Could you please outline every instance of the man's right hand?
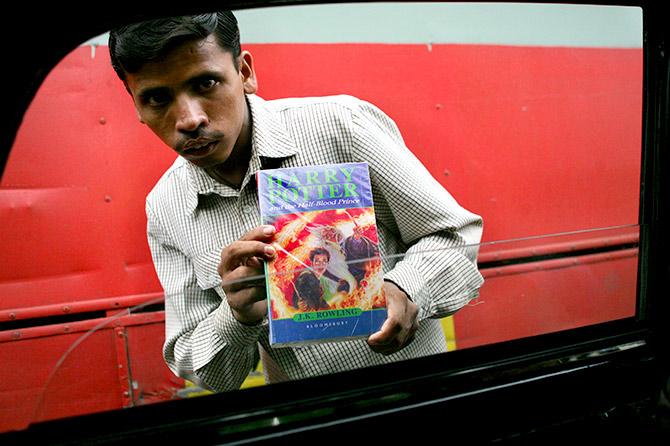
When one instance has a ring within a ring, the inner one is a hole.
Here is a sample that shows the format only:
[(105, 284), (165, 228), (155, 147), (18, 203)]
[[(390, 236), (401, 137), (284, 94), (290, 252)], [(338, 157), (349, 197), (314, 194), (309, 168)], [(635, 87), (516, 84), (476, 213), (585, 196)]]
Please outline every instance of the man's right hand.
[[(259, 323), (267, 314), (266, 293), (263, 266), (263, 262), (275, 258), (276, 252), (270, 243), (275, 236), (275, 228), (270, 225), (264, 225), (253, 229), (245, 234), (238, 240), (223, 249), (218, 269), (219, 274), (222, 280), (222, 286), (233, 314), (235, 318), (243, 324), (252, 325)], [(250, 280), (253, 276), (257, 279)]]

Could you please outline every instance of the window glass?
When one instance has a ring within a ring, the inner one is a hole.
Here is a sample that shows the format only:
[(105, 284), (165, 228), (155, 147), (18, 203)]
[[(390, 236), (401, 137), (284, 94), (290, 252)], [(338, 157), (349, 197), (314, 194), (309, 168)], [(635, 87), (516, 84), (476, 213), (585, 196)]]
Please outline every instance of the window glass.
[[(300, 150), (335, 154), (314, 159), (316, 164), (357, 161), (369, 164), (374, 214), (356, 211), (339, 217), (340, 243), (358, 227), (379, 247), (372, 255), (386, 271), (399, 264), (410, 265), (417, 280), (434, 288), (400, 281), (414, 296), (421, 319), (438, 330), (446, 350), (464, 349), (632, 317), (636, 314), (643, 77), (642, 12), (630, 7), (501, 4), (377, 3), (278, 7), (237, 11), (243, 49), (252, 53), (260, 98), (282, 113), (278, 122)], [(208, 394), (198, 376), (175, 377), (162, 359), (167, 311), (182, 312), (174, 296), (165, 296), (148, 247), (145, 198), (177, 157), (146, 125), (140, 124), (130, 96), (111, 68), (106, 34), (79, 46), (52, 70), (28, 109), (0, 182), (0, 362), (0, 430), (22, 429), (32, 422)], [(197, 218), (212, 231), (192, 241), (193, 286), (213, 294), (224, 285), (215, 274), (221, 246), (230, 231), (238, 236), (261, 220), (254, 185), (235, 202), (239, 227), (232, 229), (207, 210), (218, 207), (226, 192), (213, 190), (196, 200)], [(426, 243), (404, 255), (405, 250), (433, 232), (465, 223), (437, 221), (449, 200), (431, 198), (440, 187), (446, 189), (459, 206), (483, 219), (482, 236), (471, 226), (460, 234), (458, 246)], [(455, 315), (433, 319), (447, 310), (431, 299), (445, 289), (477, 282), (461, 270), (431, 275), (436, 264), (475, 257), (484, 285), (468, 294)], [(305, 370), (281, 370), (295, 376), (339, 370), (339, 363), (312, 346), (282, 350)], [(337, 250), (311, 261), (294, 233), (292, 273), (336, 260)], [(277, 363), (253, 359), (242, 388), (263, 385)], [(212, 353), (197, 357), (215, 361), (220, 339), (212, 337), (198, 344)], [(255, 144), (269, 137), (271, 149), (280, 150), (281, 138), (272, 132), (256, 137)], [(351, 259), (345, 265), (353, 277), (349, 290), (361, 285)], [(386, 141), (408, 151), (393, 156), (379, 143)], [(345, 198), (344, 188), (309, 192)], [(261, 121), (265, 104), (258, 102), (252, 118)], [(328, 99), (271, 102), (283, 98), (328, 97)], [(312, 140), (312, 128), (322, 125), (320, 140)], [(206, 335), (204, 329), (175, 342)], [(165, 232), (157, 240), (172, 249)], [(311, 221), (300, 229), (325, 226)], [(327, 318), (313, 322), (325, 330)], [(356, 147), (351, 158), (343, 147)], [(324, 367), (308, 368), (309, 359)], [(184, 234), (170, 238), (182, 242)]]

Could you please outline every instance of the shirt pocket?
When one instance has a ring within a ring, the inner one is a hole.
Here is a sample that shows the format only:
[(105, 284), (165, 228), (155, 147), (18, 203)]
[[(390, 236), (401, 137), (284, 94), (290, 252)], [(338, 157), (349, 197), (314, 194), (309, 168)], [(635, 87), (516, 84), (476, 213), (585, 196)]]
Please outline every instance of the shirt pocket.
[(221, 278), (217, 270), (220, 260), (220, 250), (216, 249), (195, 256), (193, 259), (194, 270), (198, 286), (204, 290), (211, 289), (221, 285)]

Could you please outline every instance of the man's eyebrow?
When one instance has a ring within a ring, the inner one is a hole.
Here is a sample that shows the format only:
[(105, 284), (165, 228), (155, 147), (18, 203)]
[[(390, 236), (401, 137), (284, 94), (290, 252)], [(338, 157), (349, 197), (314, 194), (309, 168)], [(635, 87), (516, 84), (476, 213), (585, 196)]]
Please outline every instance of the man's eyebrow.
[(190, 84), (194, 84), (206, 79), (212, 79), (221, 80), (222, 77), (220, 73), (213, 71), (208, 70), (199, 73), (189, 78), (187, 82)]
[(168, 92), (170, 90), (166, 87), (150, 87), (142, 89), (138, 92), (138, 97), (143, 100), (145, 100), (150, 97), (159, 94), (164, 94)]

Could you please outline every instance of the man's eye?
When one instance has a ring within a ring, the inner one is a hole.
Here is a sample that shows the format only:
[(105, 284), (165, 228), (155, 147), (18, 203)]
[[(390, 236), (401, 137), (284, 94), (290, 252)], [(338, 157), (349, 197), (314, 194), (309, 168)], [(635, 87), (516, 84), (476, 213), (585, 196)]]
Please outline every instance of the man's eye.
[(205, 92), (211, 89), (218, 84), (218, 81), (214, 79), (210, 78), (207, 78), (199, 80), (195, 87), (201, 92)]
[(168, 103), (170, 99), (167, 94), (153, 94), (144, 98), (144, 102), (151, 107), (160, 107), (164, 106)]

